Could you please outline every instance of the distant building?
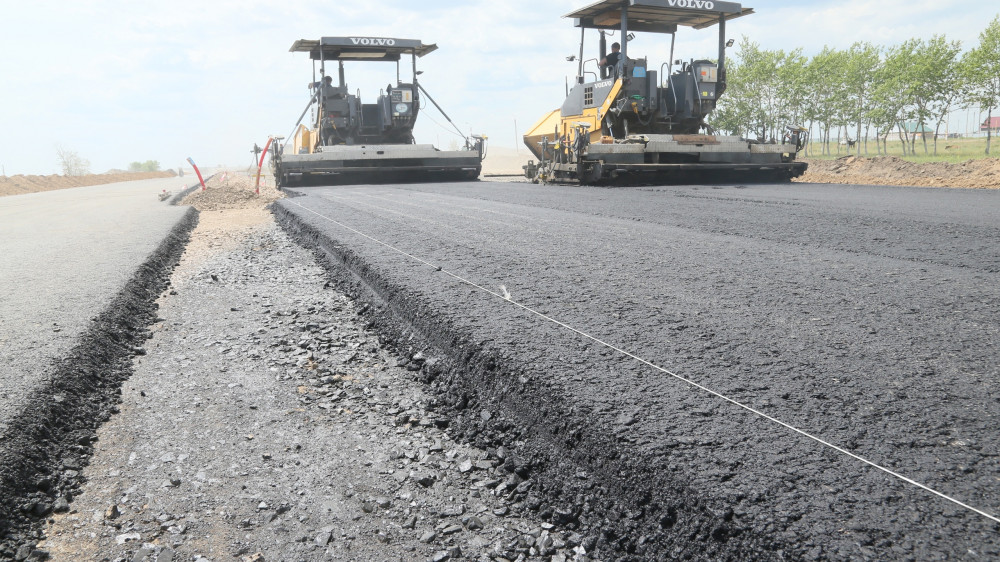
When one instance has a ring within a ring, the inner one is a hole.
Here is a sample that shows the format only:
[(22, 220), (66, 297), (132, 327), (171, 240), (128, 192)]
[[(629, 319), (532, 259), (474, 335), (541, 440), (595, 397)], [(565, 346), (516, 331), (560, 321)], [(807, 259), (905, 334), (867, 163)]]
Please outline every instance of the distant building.
[(991, 131), (994, 133), (1000, 133), (1000, 117), (993, 117), (986, 120), (982, 123), (980, 127), (980, 131), (983, 132)]
[(917, 122), (905, 122), (902, 128), (898, 128), (890, 134), (896, 134), (900, 139), (909, 138), (911, 139), (915, 136), (922, 137), (922, 139), (931, 140), (935, 137), (934, 129), (925, 124), (922, 126)]

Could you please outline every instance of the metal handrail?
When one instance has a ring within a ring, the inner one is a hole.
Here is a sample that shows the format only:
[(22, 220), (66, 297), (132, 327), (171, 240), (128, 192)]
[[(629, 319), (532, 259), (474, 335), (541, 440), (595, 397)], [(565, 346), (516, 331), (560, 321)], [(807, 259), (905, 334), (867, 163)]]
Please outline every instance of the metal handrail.
[(361, 101), (360, 89), (356, 89), (356, 99), (359, 103), (358, 111), (359, 127), (359, 134), (361, 129), (363, 129), (364, 125), (363, 105)]
[(676, 89), (673, 84), (673, 80), (674, 76), (670, 73), (668, 80), (668, 84), (674, 99), (675, 104), (674, 106), (674, 110), (677, 111), (678, 101), (676, 91)]
[(702, 119), (704, 119), (704, 112), (701, 98), (700, 85), (693, 61), (689, 66), (691, 73), (696, 85), (696, 97), (699, 103), (699, 111), (702, 115)]
[(282, 151), (286, 148), (288, 143), (292, 141), (300, 125), (309, 109), (316, 100), (319, 95), (319, 90), (311, 97), (309, 102), (303, 111), (284, 144), (282, 146)]

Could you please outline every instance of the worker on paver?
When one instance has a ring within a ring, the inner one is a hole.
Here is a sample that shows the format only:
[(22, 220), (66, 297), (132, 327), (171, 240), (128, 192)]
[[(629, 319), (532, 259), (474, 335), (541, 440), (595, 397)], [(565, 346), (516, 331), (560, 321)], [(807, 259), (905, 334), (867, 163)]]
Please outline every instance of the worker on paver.
[(339, 93), (338, 89), (337, 89), (332, 86), (332, 76), (325, 76), (321, 82), (314, 82), (310, 83), (309, 88), (319, 88), (322, 86), (322, 92), (324, 97), (333, 97)]
[(612, 52), (606, 55), (599, 63), (602, 68), (606, 70), (609, 66), (613, 71), (613, 77), (617, 78), (619, 74), (619, 64), (621, 60), (620, 43), (616, 42), (611, 45)]

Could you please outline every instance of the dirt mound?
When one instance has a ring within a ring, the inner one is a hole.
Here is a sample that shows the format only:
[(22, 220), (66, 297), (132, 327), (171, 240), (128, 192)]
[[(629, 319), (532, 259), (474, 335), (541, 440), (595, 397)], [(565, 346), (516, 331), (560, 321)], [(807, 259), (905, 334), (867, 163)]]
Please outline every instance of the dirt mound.
[(247, 172), (223, 172), (207, 180), (205, 190), (197, 189), (181, 201), (181, 205), (190, 205), (201, 211), (214, 211), (234, 209), (262, 208), (276, 200), (285, 196), (272, 185), (266, 185), (263, 178), (261, 179), (260, 194), (256, 194), (255, 176)]
[(173, 177), (177, 175), (173, 170), (156, 172), (116, 172), (101, 174), (92, 174), (80, 176), (46, 175), (42, 176), (28, 175), (0, 176), (0, 196), (16, 195), (36, 192), (87, 186), (157, 178)]
[(922, 163), (909, 162), (894, 156), (868, 158), (864, 157), (847, 156), (833, 160), (805, 159), (810, 164), (807, 172), (795, 181), (805, 182), (934, 187), (945, 187), (991, 189), (1000, 189), (1000, 159), (994, 158), (967, 161), (955, 164), (942, 162)]

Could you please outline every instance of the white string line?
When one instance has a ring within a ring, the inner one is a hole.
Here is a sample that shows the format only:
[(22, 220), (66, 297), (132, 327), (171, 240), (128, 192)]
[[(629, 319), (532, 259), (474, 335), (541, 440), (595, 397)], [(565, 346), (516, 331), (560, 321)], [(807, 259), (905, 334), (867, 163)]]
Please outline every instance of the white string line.
[(642, 364), (661, 372), (783, 427), (831, 449), (905, 482), (988, 519), (996, 523), (1000, 523), (1000, 518), (923, 484), (789, 424), (711, 389), (609, 343), (491, 290), (402, 250), (295, 202), (293, 198), (287, 201), (328, 221), (405, 256), (430, 267), (463, 283), (508, 302), (528, 312), (573, 332), (583, 337), (626, 356)]
[[(363, 205), (403, 217), (428, 223), (432, 225), (445, 226), (445, 223), (420, 216), (411, 215), (391, 208), (380, 206), (375, 203), (350, 199), (352, 203)], [(439, 209), (435, 206), (420, 206), (419, 204), (396, 201), (384, 196), (372, 194), (359, 194), (362, 198), (371, 200), (394, 202), (402, 205), (411, 207), (414, 212), (422, 211), (428, 208)], [(508, 225), (499, 218), (484, 218), (453, 211), (441, 211), (452, 215), (481, 222), (488, 221), (500, 225)], [(522, 227), (522, 231), (530, 230), (543, 235), (548, 235), (552, 233), (538, 228)], [(344, 197), (320, 195), (320, 197), (330, 200), (348, 200)], [(532, 217), (517, 215), (508, 215), (519, 219), (530, 220)], [(475, 207), (463, 207), (475, 211), (479, 210), (487, 212), (493, 212)], [(462, 208), (462, 206), (452, 204), (451, 206)]]
[[(525, 225), (518, 226), (521, 232), (536, 232), (544, 238), (551, 238), (553, 232), (569, 231), (568, 223), (564, 222), (510, 213), (505, 213), (482, 208), (457, 205), (452, 203), (450, 206), (488, 213), (500, 214), (534, 223), (544, 222), (558, 230), (547, 230)], [(415, 215), (373, 203), (343, 196), (321, 194), (317, 196), (330, 201), (341, 201), (348, 202), (356, 207), (359, 205), (378, 210), (405, 218), (426, 223), (439, 228), (452, 228), (448, 224), (422, 216)], [(355, 192), (360, 198), (389, 201), (414, 208), (414, 212), (426, 210), (428, 208), (439, 210), (439, 207), (429, 206), (422, 207), (417, 204), (393, 200), (386, 197), (365, 193)], [(486, 221), (503, 226), (509, 226), (510, 222), (504, 222), (500, 219), (485, 218), (470, 214), (442, 210), (441, 212), (482, 223)], [(626, 227), (602, 227), (591, 225), (595, 232), (610, 234), (615, 233), (628, 235), (632, 232)], [(423, 192), (409, 192), (415, 195), (431, 195)], [(664, 244), (657, 242), (658, 248), (666, 248)]]

